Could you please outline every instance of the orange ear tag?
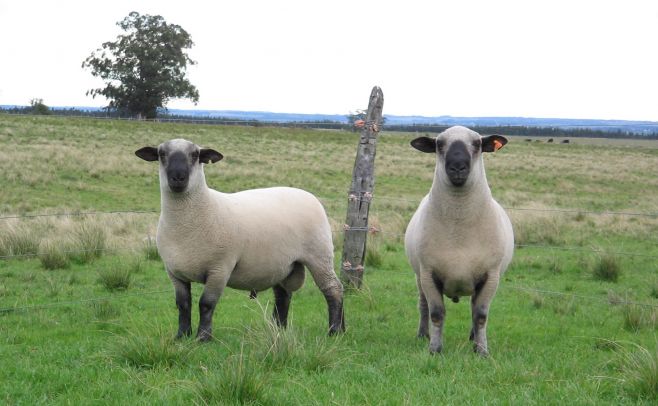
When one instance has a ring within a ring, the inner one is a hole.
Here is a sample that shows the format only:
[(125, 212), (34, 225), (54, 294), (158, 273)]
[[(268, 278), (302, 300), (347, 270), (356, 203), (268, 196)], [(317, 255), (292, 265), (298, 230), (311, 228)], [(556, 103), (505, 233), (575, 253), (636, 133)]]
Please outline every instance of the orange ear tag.
[(503, 145), (500, 141), (496, 140), (493, 141), (494, 147), (494, 151), (497, 151), (503, 147)]

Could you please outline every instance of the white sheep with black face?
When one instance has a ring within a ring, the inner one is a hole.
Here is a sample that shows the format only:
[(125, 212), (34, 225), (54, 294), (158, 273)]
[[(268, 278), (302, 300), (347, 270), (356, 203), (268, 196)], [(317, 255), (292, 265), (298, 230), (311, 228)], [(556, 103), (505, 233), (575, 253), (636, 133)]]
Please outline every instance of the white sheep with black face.
[(193, 143), (180, 138), (162, 143), (157, 147), (144, 147), (134, 153), (145, 161), (159, 161), (161, 212), (156, 236), (157, 246), (175, 290), (176, 302), (179, 312), (179, 326), (177, 337), (191, 335), (191, 282), (205, 283), (205, 287), (199, 303), (200, 319), (197, 336), (202, 342), (212, 337), (212, 315), (225, 286), (255, 292), (273, 288), (275, 298), (274, 319), (280, 325), (285, 327), (292, 293), (302, 286), (307, 268), (326, 299), (329, 311), (329, 334), (344, 331), (343, 304), (343, 288), (333, 269), (333, 247), (331, 229), (324, 208), (312, 194), (299, 189), (282, 187), (248, 190), (235, 193), (222, 193), (207, 187), (202, 164), (215, 163), (223, 158), (222, 154), (212, 149), (201, 148)]
[[(501, 276), (508, 266), (513, 256), (514, 240), (511, 222), (502, 207), (493, 199), (486, 177), (482, 153), (496, 151), (508, 142), (504, 137), (496, 135), (483, 137), (468, 128), (457, 126), (446, 130), (434, 138), (422, 137), (412, 140), (411, 145), (419, 151), (436, 154), (436, 164), (433, 183), (430, 190), (411, 219), (405, 235), (405, 249), (411, 265), (415, 272), (419, 296), (420, 320), (418, 330), (418, 337), (430, 337), (429, 352), (440, 352), (442, 348), (442, 333), (445, 315), (444, 295), (457, 302), (460, 296), (471, 296), (472, 324), (470, 339), (474, 341), (474, 350), (485, 357), (488, 353), (486, 329), (490, 303), (494, 296)], [(427, 330), (431, 320), (431, 331)]]

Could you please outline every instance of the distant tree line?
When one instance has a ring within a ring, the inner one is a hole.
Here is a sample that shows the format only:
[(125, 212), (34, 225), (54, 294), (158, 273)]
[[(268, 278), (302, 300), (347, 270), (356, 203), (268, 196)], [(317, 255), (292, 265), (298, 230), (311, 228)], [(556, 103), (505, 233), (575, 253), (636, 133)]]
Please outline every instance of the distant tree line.
[[(579, 137), (600, 138), (627, 138), (658, 139), (658, 130), (644, 131), (640, 132), (627, 130), (623, 130), (615, 127), (607, 128), (567, 127), (544, 127), (522, 126), (474, 126), (468, 125), (468, 127), (481, 134), (494, 134), (543, 137), (571, 137), (575, 138)], [(389, 131), (417, 132), (430, 133), (440, 133), (452, 125), (413, 124), (409, 125), (386, 124), (385, 129)]]
[[(658, 131), (646, 131), (642, 132), (626, 131), (619, 128), (593, 128), (513, 126), (469, 126), (468, 127), (482, 134), (494, 134), (541, 137), (561, 137), (624, 138), (658, 139)], [(328, 120), (314, 122), (296, 121), (277, 122), (225, 117), (202, 117), (189, 115), (169, 114), (163, 108), (154, 121), (188, 123), (216, 125), (230, 125), (264, 127), (286, 127), (354, 131), (354, 117), (348, 123)], [(113, 109), (92, 110), (49, 108), (43, 104), (41, 99), (33, 99), (31, 106), (18, 106), (7, 108), (0, 107), (0, 113), (19, 114), (50, 114), (60, 116), (74, 116), (104, 118), (127, 118), (134, 119), (134, 117)], [(383, 130), (390, 131), (424, 133), (436, 134), (450, 127), (450, 125), (422, 124), (385, 124)]]

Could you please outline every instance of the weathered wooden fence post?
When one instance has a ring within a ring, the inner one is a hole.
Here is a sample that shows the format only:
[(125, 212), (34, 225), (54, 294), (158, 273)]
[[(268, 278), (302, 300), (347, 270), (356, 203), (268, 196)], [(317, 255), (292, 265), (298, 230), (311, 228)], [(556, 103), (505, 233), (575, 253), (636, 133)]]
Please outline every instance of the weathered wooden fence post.
[(353, 173), (352, 183), (348, 195), (348, 203), (346, 221), (344, 227), (345, 232), (342, 261), (342, 277), (345, 282), (357, 288), (361, 287), (364, 270), (364, 261), (366, 250), (366, 240), (369, 229), (368, 224), (368, 216), (370, 204), (372, 199), (375, 180), (374, 171), (374, 166), (377, 138), (382, 124), (383, 94), (379, 87), (375, 86), (371, 93), (365, 121), (361, 120), (355, 122), (356, 127), (361, 127), (361, 133)]

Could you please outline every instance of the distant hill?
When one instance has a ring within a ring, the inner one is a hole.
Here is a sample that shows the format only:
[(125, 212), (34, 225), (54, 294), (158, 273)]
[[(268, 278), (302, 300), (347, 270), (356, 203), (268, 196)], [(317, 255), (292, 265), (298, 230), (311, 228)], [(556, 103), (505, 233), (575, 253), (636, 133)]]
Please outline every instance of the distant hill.
[[(409, 116), (385, 115), (386, 125), (393, 126), (445, 126), (460, 125), (476, 127), (524, 127), (547, 128), (576, 129), (592, 129), (602, 131), (640, 134), (658, 134), (658, 122), (650, 121), (579, 119), (512, 117), (464, 117), (442, 116)], [(278, 123), (297, 122), (325, 122), (348, 123), (347, 115), (331, 114), (280, 113), (256, 111), (220, 110), (199, 110), (167, 109), (166, 114), (174, 116), (201, 119), (229, 119)], [(60, 106), (50, 108), (55, 111), (72, 110), (83, 112), (100, 112), (104, 109), (96, 107)], [(0, 105), (0, 110), (20, 109), (27, 106)]]

